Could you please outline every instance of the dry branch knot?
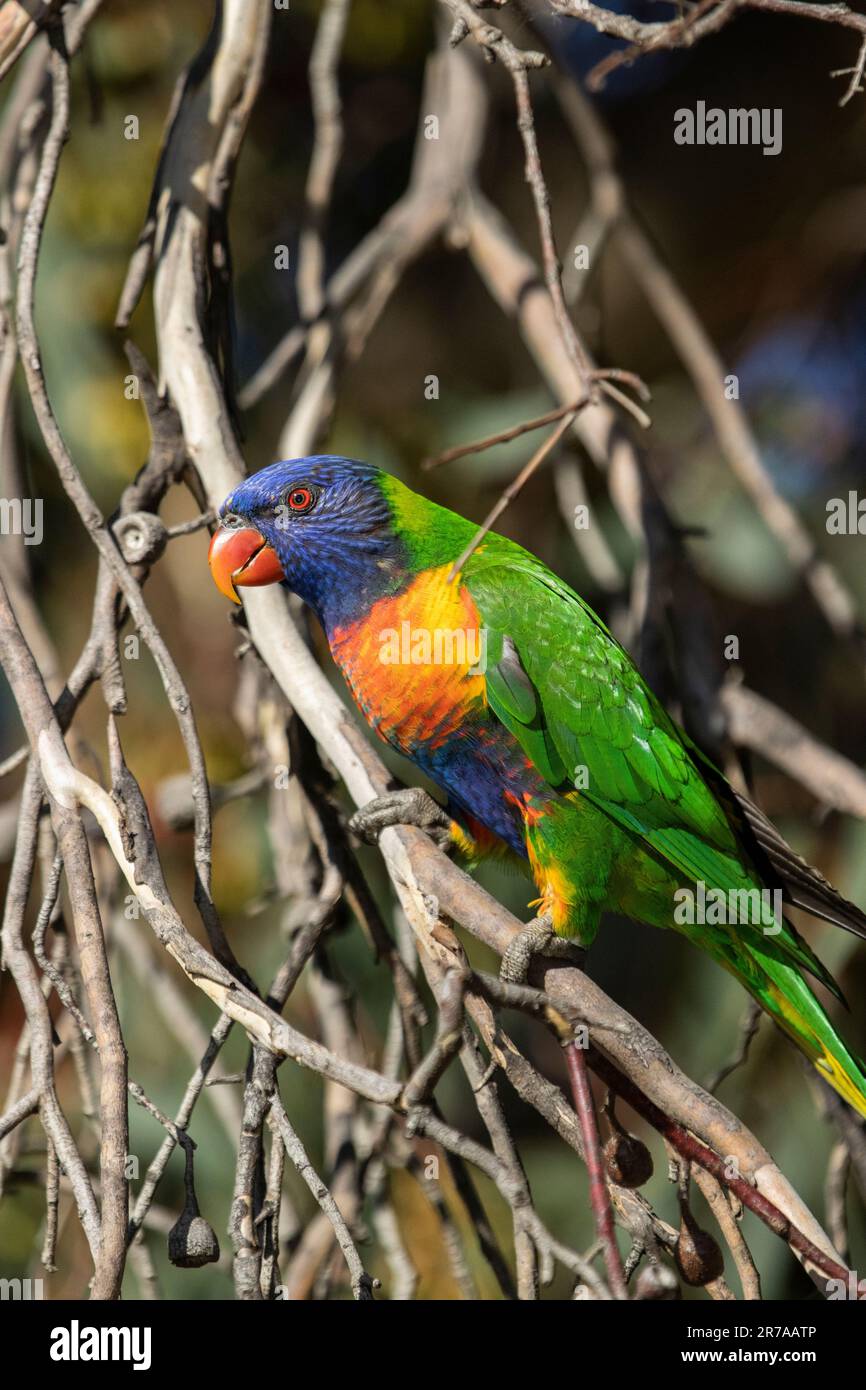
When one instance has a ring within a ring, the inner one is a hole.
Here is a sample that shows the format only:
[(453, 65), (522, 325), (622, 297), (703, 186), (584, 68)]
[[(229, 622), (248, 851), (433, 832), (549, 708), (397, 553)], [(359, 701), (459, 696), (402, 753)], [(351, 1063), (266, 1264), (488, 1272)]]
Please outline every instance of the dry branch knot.
[(159, 558), (165, 549), (168, 537), (167, 529), (159, 517), (152, 513), (144, 512), (134, 512), (118, 519), (113, 525), (113, 533), (123, 556), (128, 564), (151, 564)]

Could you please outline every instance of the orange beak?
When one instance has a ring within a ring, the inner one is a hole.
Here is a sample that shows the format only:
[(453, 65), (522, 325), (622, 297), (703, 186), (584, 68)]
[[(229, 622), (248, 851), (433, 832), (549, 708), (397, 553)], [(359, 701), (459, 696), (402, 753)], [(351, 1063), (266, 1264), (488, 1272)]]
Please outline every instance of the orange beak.
[(209, 548), (208, 561), (215, 584), (222, 594), (239, 605), (240, 601), (236, 591), (238, 587), (268, 585), (283, 580), (285, 576), (276, 553), (256, 529), (250, 528), (236, 529), (219, 527), (213, 536)]

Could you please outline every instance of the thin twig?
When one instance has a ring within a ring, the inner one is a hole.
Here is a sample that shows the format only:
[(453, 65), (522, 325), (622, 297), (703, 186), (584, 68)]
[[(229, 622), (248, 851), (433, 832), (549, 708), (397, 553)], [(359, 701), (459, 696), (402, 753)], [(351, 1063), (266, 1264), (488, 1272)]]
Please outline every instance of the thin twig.
[[(426, 472), (469, 455), (487, 450), (557, 421), (569, 413), (577, 414), (587, 402), (583, 397), (573, 402), (557, 407), (541, 415), (504, 430), (467, 444), (453, 447), (436, 456), (423, 460), (421, 467)], [(645, 384), (635, 374), (615, 369), (594, 369), (590, 374), (592, 380), (602, 384), (610, 378), (626, 381), (644, 400), (649, 399), (649, 393)], [(634, 409), (634, 403), (629, 401), (629, 406)], [(619, 396), (623, 401), (629, 398)]]
[(615, 1298), (625, 1299), (627, 1295), (621, 1258), (616, 1242), (611, 1204), (602, 1160), (598, 1124), (588, 1077), (585, 1050), (577, 1040), (565, 1044), (564, 1049), (575, 1109), (581, 1126), (585, 1159), (589, 1176), (589, 1193), (599, 1241), (602, 1247), (609, 1284)]
[[(453, 581), (499, 518), (544, 460), (555, 448), (574, 421), (577, 411), (572, 408), (559, 422), (556, 427), (515, 478), (507, 487), (487, 515), (470, 542), (452, 566), (448, 575), (448, 582)], [(590, 402), (586, 396), (580, 404), (579, 409)]]
[(356, 1301), (371, 1301), (378, 1281), (371, 1278), (364, 1268), (351, 1234), (333, 1197), (314, 1169), (299, 1138), (289, 1121), (279, 1096), (274, 1096), (270, 1106), (288, 1157), (309, 1188), (317, 1202), (332, 1224), (337, 1241), (344, 1255), (351, 1276), (353, 1293)]

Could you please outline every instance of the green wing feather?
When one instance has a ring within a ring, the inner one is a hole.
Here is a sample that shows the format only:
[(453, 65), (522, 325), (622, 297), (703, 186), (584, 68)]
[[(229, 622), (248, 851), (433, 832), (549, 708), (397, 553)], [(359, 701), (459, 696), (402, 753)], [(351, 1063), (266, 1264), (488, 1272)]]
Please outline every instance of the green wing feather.
[[(558, 791), (572, 784), (579, 768), (586, 768), (587, 785), (580, 784), (580, 793), (669, 864), (677, 877), (726, 893), (762, 886), (719, 799), (714, 794), (691, 755), (685, 738), (643, 680), (630, 658), (582, 599), (526, 551), (500, 537), (492, 537), (468, 562), (463, 578), (488, 633), (487, 695), (491, 709), (516, 737), (539, 772)], [(827, 970), (787, 922), (773, 939), (774, 948), (839, 993)], [(769, 905), (765, 924), (739, 924), (738, 931), (766, 940), (760, 927), (775, 925)]]
[(512, 641), (506, 634), (488, 630), (486, 683), (488, 702), (502, 722), (519, 741), (541, 775), (555, 788), (564, 787), (569, 779), (546, 722), (538, 693), (520, 660)]

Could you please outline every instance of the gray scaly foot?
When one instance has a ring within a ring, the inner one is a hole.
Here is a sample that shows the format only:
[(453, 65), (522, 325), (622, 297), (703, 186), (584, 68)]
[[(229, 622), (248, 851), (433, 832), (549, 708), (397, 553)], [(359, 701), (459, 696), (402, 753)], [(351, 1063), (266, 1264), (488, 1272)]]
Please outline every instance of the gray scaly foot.
[(500, 978), (507, 983), (525, 984), (533, 958), (536, 955), (568, 960), (575, 965), (581, 965), (586, 952), (576, 943), (556, 936), (549, 917), (543, 916), (532, 920), (511, 940), (501, 960)]
[(423, 830), (443, 849), (449, 846), (451, 839), (451, 820), (444, 810), (427, 792), (420, 788), (409, 788), (387, 793), (374, 799), (355, 812), (349, 821), (349, 829), (369, 843), (375, 844), (384, 828), (400, 825), (411, 825)]

